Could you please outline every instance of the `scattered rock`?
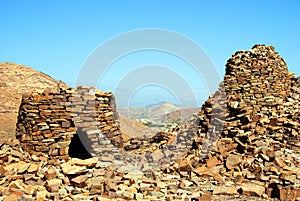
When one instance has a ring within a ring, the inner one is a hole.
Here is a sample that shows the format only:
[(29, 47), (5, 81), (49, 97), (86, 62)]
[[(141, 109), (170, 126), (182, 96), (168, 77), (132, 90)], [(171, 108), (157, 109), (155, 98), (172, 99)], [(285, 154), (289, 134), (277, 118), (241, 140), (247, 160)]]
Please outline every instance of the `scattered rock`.
[(237, 187), (233, 186), (228, 186), (230, 187), (224, 186), (216, 186), (213, 191), (213, 194), (216, 195), (235, 195), (239, 192), (238, 191)]
[(71, 182), (75, 185), (74, 186), (81, 188), (85, 187), (87, 184), (87, 179), (88, 179), (87, 175), (81, 175), (76, 177), (72, 179), (71, 178)]
[(251, 183), (243, 183), (241, 184), (242, 194), (245, 195), (251, 196), (255, 195), (261, 197), (262, 197), (265, 192), (265, 187), (262, 186), (257, 184)]
[(234, 155), (232, 154), (228, 156), (226, 160), (226, 167), (230, 170), (231, 170), (241, 163), (241, 159), (239, 155)]

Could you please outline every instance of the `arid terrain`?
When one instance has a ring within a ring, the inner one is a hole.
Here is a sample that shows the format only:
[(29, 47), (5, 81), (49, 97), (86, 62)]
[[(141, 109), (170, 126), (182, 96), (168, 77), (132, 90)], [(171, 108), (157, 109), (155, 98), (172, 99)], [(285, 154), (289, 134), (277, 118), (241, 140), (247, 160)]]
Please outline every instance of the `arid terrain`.
[[(285, 60), (276, 52), (274, 46), (256, 45), (250, 50), (238, 51), (227, 60), (224, 79), (216, 92), (205, 101), (201, 108), (180, 108), (175, 105), (164, 103), (147, 107), (129, 108), (131, 115), (124, 117), (124, 108), (120, 108), (117, 115), (113, 94), (98, 91), (90, 87), (81, 87), (74, 89), (44, 74), (24, 66), (10, 63), (0, 63), (1, 112), (0, 121), (2, 140), (0, 144), (0, 200), (158, 200), (189, 200), (193, 201), (230, 200), (284, 200), (289, 201), (300, 200), (300, 98), (299, 78), (289, 71)], [(165, 123), (169, 121), (177, 124), (163, 132), (158, 132), (144, 125), (152, 118), (151, 124)], [(80, 156), (84, 149), (94, 151)], [(22, 94), (37, 92), (22, 99)], [(78, 140), (83, 132), (86, 142)], [(78, 157), (69, 157), (71, 153), (79, 153)], [(186, 119), (181, 122), (175, 122), (179, 119)], [(91, 147), (84, 146), (87, 141)], [(18, 130), (17, 140), (15, 134)]]

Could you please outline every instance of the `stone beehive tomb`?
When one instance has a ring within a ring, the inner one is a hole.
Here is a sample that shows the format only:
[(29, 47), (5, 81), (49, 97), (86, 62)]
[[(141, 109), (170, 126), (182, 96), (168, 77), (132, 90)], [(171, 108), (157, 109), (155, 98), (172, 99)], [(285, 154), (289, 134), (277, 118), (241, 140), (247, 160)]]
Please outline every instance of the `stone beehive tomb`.
[(86, 157), (90, 153), (95, 156), (106, 149), (108, 153), (114, 147), (122, 147), (122, 141), (116, 109), (114, 96), (110, 92), (103, 93), (90, 87), (79, 87), (75, 90), (71, 88), (67, 89), (60, 88), (58, 91), (46, 92), (38, 94), (31, 94), (23, 97), (19, 112), (17, 127), (17, 137), (20, 141), (23, 148), (31, 153), (34, 152), (42, 152), (49, 153), (50, 157), (68, 158), (69, 154), (78, 157)]
[[(299, 83), (293, 72), (289, 72), (285, 60), (270, 46), (256, 45), (249, 51), (238, 51), (228, 61), (226, 65), (226, 74), (216, 94), (207, 100), (198, 114), (198, 136), (194, 140), (194, 145), (190, 152), (179, 161), (174, 167), (180, 171), (191, 171), (202, 177), (209, 177), (219, 183), (228, 185), (228, 193), (234, 194), (239, 191), (246, 195), (256, 195), (266, 197), (276, 197), (282, 200), (293, 200), (300, 197), (300, 126)], [(215, 194), (227, 193), (216, 189)]]

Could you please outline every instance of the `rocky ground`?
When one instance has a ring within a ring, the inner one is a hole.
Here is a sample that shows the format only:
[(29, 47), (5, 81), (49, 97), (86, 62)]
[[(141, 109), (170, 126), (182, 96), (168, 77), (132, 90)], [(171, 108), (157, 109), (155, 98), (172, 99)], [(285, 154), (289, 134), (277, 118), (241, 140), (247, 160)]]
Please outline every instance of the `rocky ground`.
[(259, 191), (259, 189), (251, 189), (251, 186), (229, 187), (216, 185), (209, 180), (209, 178), (203, 179), (195, 174), (185, 177), (176, 172), (170, 173), (166, 173), (145, 164), (137, 163), (136, 166), (121, 161), (101, 160), (95, 158), (85, 159), (85, 160), (74, 158), (67, 161), (61, 160), (49, 160), (49, 156), (45, 154), (31, 155), (19, 148), (19, 141), (13, 140), (1, 145), (0, 156), (0, 162), (1, 166), (0, 171), (1, 174), (0, 185), (1, 200), (87, 200), (97, 200), (101, 201), (110, 200), (211, 200), (266, 200), (266, 199), (255, 197), (243, 196), (237, 193), (239, 189), (252, 192)]

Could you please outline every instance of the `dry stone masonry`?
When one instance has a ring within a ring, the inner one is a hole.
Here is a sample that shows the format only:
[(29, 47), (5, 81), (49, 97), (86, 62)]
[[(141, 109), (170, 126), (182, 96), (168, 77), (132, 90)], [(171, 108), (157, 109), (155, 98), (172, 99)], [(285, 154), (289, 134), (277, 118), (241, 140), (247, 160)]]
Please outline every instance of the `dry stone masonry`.
[[(68, 158), (69, 146), (74, 135), (78, 135), (85, 149), (94, 156), (100, 153), (99, 147), (110, 149), (122, 146), (122, 141), (116, 109), (114, 97), (111, 93), (103, 93), (90, 87), (78, 87), (76, 91), (72, 88), (66, 89), (61, 88), (56, 91), (24, 96), (20, 107), (17, 128), (17, 138), (20, 140), (23, 147), (30, 152), (40, 152), (49, 153), (51, 157), (58, 157), (62, 159)], [(78, 150), (78, 152), (84, 152), (84, 150)]]
[[(271, 46), (256, 45), (249, 51), (238, 51), (228, 61), (226, 67), (226, 74), (218, 92), (204, 104), (199, 114), (199, 124), (198, 136), (194, 140), (195, 147), (172, 168), (184, 172), (192, 172), (195, 176), (206, 177), (219, 184), (229, 186), (227, 190), (214, 189), (214, 194), (235, 194), (239, 192), (245, 195), (254, 195), (267, 198), (276, 197), (282, 200), (291, 200), (300, 199), (300, 142), (299, 87), (298, 79), (294, 77), (294, 73), (289, 72), (286, 63)], [(221, 124), (223, 127), (220, 133), (210, 133), (210, 129), (216, 130)], [(209, 103), (213, 100), (218, 104), (213, 106)], [(211, 119), (218, 120), (222, 123), (211, 122)], [(212, 146), (206, 146), (209, 141)], [(219, 118), (210, 118), (215, 115)]]

